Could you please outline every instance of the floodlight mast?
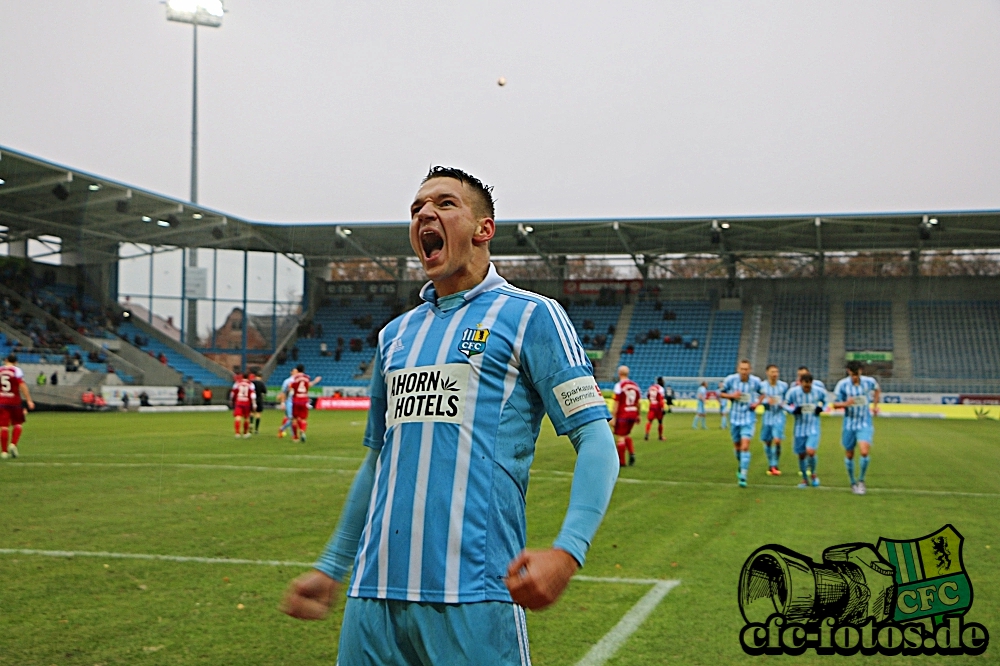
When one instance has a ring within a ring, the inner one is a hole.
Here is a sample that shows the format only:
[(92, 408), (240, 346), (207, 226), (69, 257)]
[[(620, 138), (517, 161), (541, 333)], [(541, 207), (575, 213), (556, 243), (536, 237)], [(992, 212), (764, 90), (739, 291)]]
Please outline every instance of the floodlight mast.
[[(191, 151), (190, 184), (190, 201), (196, 204), (198, 200), (198, 142), (197, 93), (198, 89), (197, 76), (198, 71), (197, 52), (197, 31), (199, 25), (216, 28), (221, 27), (225, 9), (222, 0), (165, 0), (167, 21), (172, 21), (193, 24), (193, 73)], [(186, 320), (184, 335), (188, 344), (194, 347), (197, 343), (197, 299), (188, 299), (187, 306)], [(197, 268), (197, 248), (191, 248), (188, 252), (188, 266)], [(186, 283), (182, 288), (182, 294), (186, 289)]]

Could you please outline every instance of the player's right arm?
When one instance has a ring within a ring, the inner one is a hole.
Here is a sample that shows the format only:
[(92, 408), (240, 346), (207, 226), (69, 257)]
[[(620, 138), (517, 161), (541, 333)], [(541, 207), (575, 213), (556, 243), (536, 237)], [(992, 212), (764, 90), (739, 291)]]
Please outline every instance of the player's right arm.
[(854, 403), (853, 397), (848, 396), (846, 393), (846, 386), (842, 383), (843, 380), (835, 386), (835, 395), (837, 399), (833, 404), (834, 409), (845, 409), (853, 405)]
[(326, 616), (341, 584), (346, 578), (355, 558), (368, 510), (374, 484), (378, 457), (385, 437), (386, 425), (385, 421), (387, 401), (385, 380), (382, 372), (381, 339), (373, 362), (374, 370), (369, 392), (371, 401), (364, 441), (369, 450), (354, 479), (337, 526), (326, 547), (311, 571), (292, 581), (281, 607), (282, 612), (299, 619), (318, 620)]

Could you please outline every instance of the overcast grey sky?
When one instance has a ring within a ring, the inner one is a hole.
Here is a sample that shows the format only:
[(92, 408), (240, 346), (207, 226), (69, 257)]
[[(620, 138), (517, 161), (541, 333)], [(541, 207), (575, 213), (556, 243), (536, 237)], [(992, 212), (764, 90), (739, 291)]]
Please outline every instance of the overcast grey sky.
[[(405, 220), (408, 204), (427, 165), (440, 163), (464, 167), (496, 186), (499, 218), (708, 215), (1000, 207), (1000, 1), (946, 2), (573, 2), (435, 3), (230, 0), (222, 29), (200, 29), (201, 203), (253, 219), (281, 221)], [(191, 27), (166, 21), (164, 6), (153, 0), (9, 0), (0, 4), (0, 144), (166, 194), (187, 198), (190, 129)]]

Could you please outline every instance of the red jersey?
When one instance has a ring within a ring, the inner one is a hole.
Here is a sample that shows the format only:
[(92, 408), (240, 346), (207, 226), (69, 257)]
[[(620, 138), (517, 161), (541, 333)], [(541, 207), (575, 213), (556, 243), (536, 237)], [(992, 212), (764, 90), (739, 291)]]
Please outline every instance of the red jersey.
[(234, 383), (230, 393), (233, 403), (237, 406), (250, 405), (256, 398), (256, 392), (253, 383), (247, 379), (242, 379)]
[(639, 416), (639, 405), (641, 394), (641, 390), (637, 384), (631, 380), (627, 379), (617, 383), (614, 387), (614, 391), (616, 404), (616, 419), (623, 420), (637, 420)]
[(306, 373), (298, 373), (292, 379), (289, 385), (289, 392), (292, 398), (292, 405), (301, 405), (309, 403), (310, 378)]
[(21, 407), (22, 403), (20, 391), (20, 387), (23, 382), (24, 375), (20, 368), (13, 366), (5, 365), (0, 368), (0, 406), (14, 406)]
[(652, 384), (647, 391), (647, 397), (649, 401), (649, 405), (650, 409), (662, 408), (665, 404), (665, 392), (663, 387), (658, 384)]

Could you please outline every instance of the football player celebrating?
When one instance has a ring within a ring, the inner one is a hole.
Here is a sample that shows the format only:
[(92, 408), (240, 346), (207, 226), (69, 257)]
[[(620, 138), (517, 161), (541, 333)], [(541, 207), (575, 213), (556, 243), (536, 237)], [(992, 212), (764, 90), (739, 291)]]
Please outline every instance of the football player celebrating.
[(283, 439), (286, 435), (286, 431), (292, 427), (293, 421), (293, 408), (291, 396), (291, 382), (297, 372), (296, 367), (291, 367), (289, 376), (283, 382), (280, 388), (278, 399), (279, 404), (285, 413), (283, 420), (278, 432), (278, 437)]
[(629, 378), (629, 368), (623, 365), (618, 368), (619, 381), (615, 384), (613, 389), (616, 405), (615, 414), (611, 421), (611, 425), (616, 441), (620, 466), (626, 466), (625, 453), (628, 450), (628, 465), (635, 465), (634, 444), (630, 434), (635, 424), (639, 419), (639, 404), (641, 393), (640, 387)]
[(817, 463), (816, 454), (820, 439), (820, 415), (827, 403), (827, 395), (825, 390), (815, 384), (811, 375), (808, 372), (800, 376), (797, 384), (789, 389), (784, 399), (783, 409), (793, 414), (795, 418), (794, 433), (794, 452), (798, 455), (801, 480), (798, 488), (817, 487), (821, 484), (816, 473)]
[[(880, 388), (875, 378), (862, 375), (862, 364), (858, 361), (850, 361), (847, 365), (848, 376), (840, 380), (836, 385), (834, 391), (835, 398), (834, 407), (845, 411), (842, 429), (842, 445), (845, 450), (845, 465), (853, 493), (861, 495), (866, 494), (865, 478), (869, 463), (869, 453), (874, 434), (873, 413), (877, 415), (880, 396)], [(855, 471), (854, 456), (855, 448), (860, 452), (857, 480), (855, 480)]]
[(751, 374), (750, 360), (742, 359), (737, 366), (737, 372), (725, 378), (719, 397), (731, 401), (729, 420), (731, 436), (739, 466), (737, 473), (738, 485), (745, 488), (747, 484), (747, 474), (751, 457), (749, 448), (754, 432), (756, 420), (755, 410), (762, 398), (762, 388), (763, 384), (759, 378)]
[(645, 429), (645, 440), (649, 440), (649, 434), (651, 425), (654, 420), (658, 421), (658, 426), (659, 440), (664, 442), (663, 431), (663, 424), (665, 400), (665, 391), (662, 378), (657, 378), (656, 382), (650, 386), (647, 392), (647, 397), (649, 404), (647, 415), (647, 423)]
[(32, 399), (22, 370), (16, 366), (17, 359), (14, 354), (9, 354), (0, 370), (0, 458), (5, 459), (9, 456), (14, 458), (18, 457), (18, 445), (24, 421), (24, 410), (22, 401), (27, 403), (28, 409), (33, 410), (35, 405)]
[[(491, 189), (461, 170), (436, 167), (425, 178), (411, 206), (410, 241), (430, 281), (421, 289), (421, 304), (390, 322), (380, 333), (374, 359), (369, 419), (364, 442), (370, 450), (350, 490), (335, 534), (313, 570), (293, 583), (284, 604), (285, 613), (304, 619), (322, 619), (336, 595), (338, 584), (352, 568), (341, 632), (339, 663), (354, 666), (393, 664), (482, 664), (520, 666), (531, 662), (523, 608), (540, 609), (555, 602), (580, 566), (606, 509), (618, 473), (607, 407), (593, 376), (593, 368), (563, 309), (553, 300), (511, 286), (489, 261), (489, 242), (495, 232)], [(523, 550), (526, 538), (523, 499), (538, 433), (546, 414), (559, 434), (568, 436), (578, 454), (565, 521), (551, 548)]]
[(779, 368), (774, 364), (769, 364), (766, 369), (766, 380), (763, 384), (764, 402), (765, 409), (763, 417), (760, 438), (764, 444), (765, 452), (768, 462), (767, 474), (774, 476), (780, 475), (779, 463), (781, 451), (781, 442), (783, 438), (785, 427), (786, 411), (783, 407), (784, 398), (789, 388), (787, 383), (779, 379)]

